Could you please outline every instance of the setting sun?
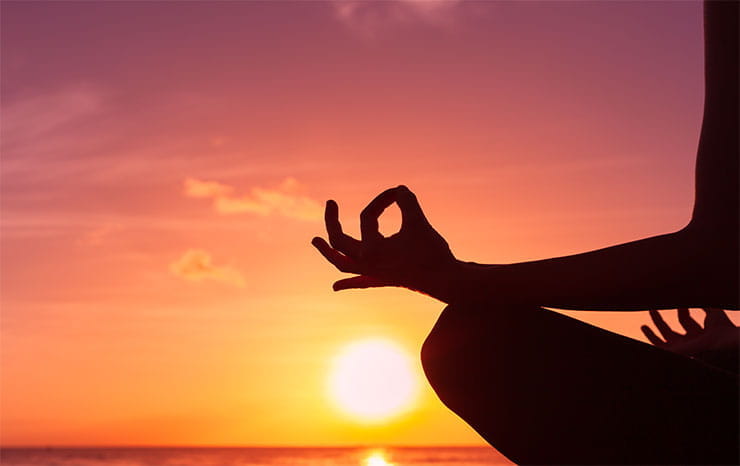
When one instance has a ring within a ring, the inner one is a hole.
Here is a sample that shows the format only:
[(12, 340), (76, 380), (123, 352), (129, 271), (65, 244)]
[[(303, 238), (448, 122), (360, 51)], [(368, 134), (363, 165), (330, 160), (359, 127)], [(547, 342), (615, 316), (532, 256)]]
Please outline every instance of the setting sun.
[(369, 339), (352, 343), (342, 349), (334, 361), (329, 377), (329, 393), (332, 401), (344, 412), (364, 422), (381, 422), (411, 408), (418, 389), (418, 381), (410, 357), (401, 347), (387, 340), (381, 339)]

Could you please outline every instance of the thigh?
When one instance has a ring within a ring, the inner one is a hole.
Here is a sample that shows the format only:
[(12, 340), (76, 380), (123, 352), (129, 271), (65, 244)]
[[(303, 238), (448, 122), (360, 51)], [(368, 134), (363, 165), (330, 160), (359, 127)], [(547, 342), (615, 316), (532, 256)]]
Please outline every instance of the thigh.
[(603, 330), (553, 312), (537, 308), (488, 305), (449, 306), (443, 313), (422, 348), (422, 360), (427, 377), (441, 400), (501, 452), (518, 463), (561, 464), (688, 464), (735, 464), (738, 460), (738, 386), (736, 377), (697, 362)]

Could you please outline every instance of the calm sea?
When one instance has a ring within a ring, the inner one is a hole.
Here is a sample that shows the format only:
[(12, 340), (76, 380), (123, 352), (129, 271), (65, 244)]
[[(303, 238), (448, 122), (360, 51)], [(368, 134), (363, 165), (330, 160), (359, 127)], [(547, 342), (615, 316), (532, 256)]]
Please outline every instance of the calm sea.
[(512, 464), (493, 449), (484, 447), (393, 447), (389, 448), (6, 448), (0, 450), (0, 463), (4, 466), (160, 466), (253, 466), (268, 465), (272, 466), (289, 465), (314, 466), (413, 466), (429, 465), (472, 466), (483, 465)]

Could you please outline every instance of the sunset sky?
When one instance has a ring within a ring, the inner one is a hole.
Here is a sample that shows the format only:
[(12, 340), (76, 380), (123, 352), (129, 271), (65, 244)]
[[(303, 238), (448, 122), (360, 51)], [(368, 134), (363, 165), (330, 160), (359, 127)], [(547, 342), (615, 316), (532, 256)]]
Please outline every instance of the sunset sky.
[[(224, 445), (485, 444), (474, 432), (443, 406), (422, 379), (418, 351), (444, 304), (400, 289), (333, 292), (330, 284), (341, 276), (310, 246), (311, 237), (323, 234), (321, 216), (325, 199), (337, 199), (346, 231), (358, 234), (358, 213), (379, 191), (403, 183), (416, 192), (432, 224), (448, 241), (458, 259), (486, 263), (507, 263), (576, 253), (679, 229), (689, 220), (693, 199), (693, 170), (703, 99), (701, 3), (697, 2), (226, 2), (2, 2), (1, 315), (1, 443), (7, 445), (193, 444)], [(327, 387), (331, 363), (346, 345), (367, 338), (384, 338), (397, 344), (412, 358), (421, 389), (405, 412), (383, 423), (366, 424), (336, 409)], [(640, 340), (647, 313), (567, 313)]]

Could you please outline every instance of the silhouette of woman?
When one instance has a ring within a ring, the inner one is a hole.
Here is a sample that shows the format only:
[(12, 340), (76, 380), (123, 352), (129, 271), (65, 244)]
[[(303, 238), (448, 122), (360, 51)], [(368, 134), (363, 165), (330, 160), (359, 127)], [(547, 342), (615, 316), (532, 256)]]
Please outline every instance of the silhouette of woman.
[[(737, 464), (740, 459), (738, 443), (738, 380), (735, 375), (690, 358), (617, 335), (540, 307), (547, 306), (556, 308), (622, 311), (695, 307), (738, 309), (739, 258), (738, 75), (738, 2), (706, 2), (705, 9), (705, 110), (697, 156), (695, 204), (691, 222), (680, 231), (577, 255), (517, 264), (482, 265), (457, 261), (445, 241), (429, 224), (414, 194), (404, 186), (388, 189), (371, 202), (361, 214), (361, 241), (342, 233), (336, 203), (328, 200), (325, 216), (329, 242), (317, 237), (311, 243), (341, 271), (358, 275), (334, 283), (334, 290), (400, 285), (449, 303), (422, 347), (422, 361), (427, 377), (441, 400), (501, 452), (517, 463), (570, 464)], [(401, 230), (387, 239), (378, 232), (378, 216), (395, 201), (403, 215)]]

